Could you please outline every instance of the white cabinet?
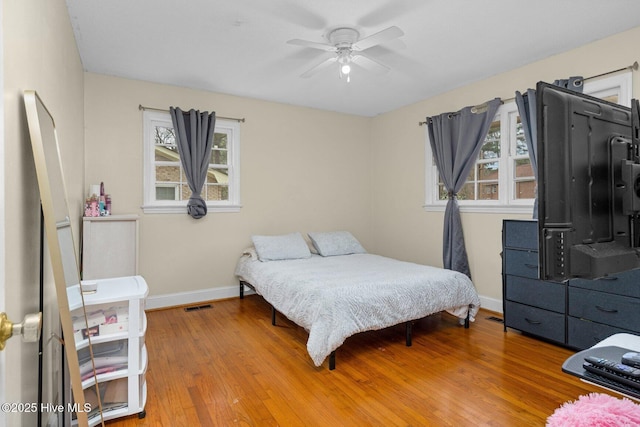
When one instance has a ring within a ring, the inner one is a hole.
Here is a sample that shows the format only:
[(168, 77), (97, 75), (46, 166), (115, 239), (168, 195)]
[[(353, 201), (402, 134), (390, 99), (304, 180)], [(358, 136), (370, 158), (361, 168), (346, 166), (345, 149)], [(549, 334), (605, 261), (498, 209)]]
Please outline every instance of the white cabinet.
[[(97, 283), (97, 291), (83, 294), (84, 302), (84, 309), (77, 285), (69, 287), (67, 292), (74, 326), (74, 333), (86, 403), (91, 405), (92, 410), (88, 415), (90, 427), (102, 422), (98, 409), (98, 398), (95, 385), (97, 380), (104, 420), (137, 414), (142, 418), (145, 414), (144, 410), (147, 394), (146, 384), (147, 354), (145, 343), (145, 336), (147, 325), (144, 307), (148, 289), (146, 282), (141, 276), (132, 276), (108, 279), (90, 280)], [(89, 355), (93, 354), (93, 364)]]
[(82, 279), (98, 279), (138, 275), (138, 215), (113, 215), (104, 217), (83, 217), (82, 244)]

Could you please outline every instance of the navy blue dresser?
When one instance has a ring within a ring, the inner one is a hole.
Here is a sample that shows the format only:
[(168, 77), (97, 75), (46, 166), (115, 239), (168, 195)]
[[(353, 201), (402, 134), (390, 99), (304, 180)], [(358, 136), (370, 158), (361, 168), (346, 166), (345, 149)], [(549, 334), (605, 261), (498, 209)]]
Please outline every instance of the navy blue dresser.
[(503, 220), (503, 303), (505, 332), (509, 327), (550, 341), (577, 349), (585, 349), (613, 334), (621, 332), (640, 334), (640, 269), (618, 274), (595, 280), (574, 279), (563, 283), (538, 280), (538, 253), (537, 220)]

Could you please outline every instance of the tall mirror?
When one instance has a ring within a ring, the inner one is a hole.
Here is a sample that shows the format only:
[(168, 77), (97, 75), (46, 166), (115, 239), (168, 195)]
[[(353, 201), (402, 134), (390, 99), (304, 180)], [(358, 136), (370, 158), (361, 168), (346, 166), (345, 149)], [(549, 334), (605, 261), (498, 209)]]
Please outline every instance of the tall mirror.
[[(102, 413), (99, 398), (95, 401), (85, 397), (85, 389), (97, 388), (97, 386), (88, 386), (83, 388), (83, 376), (86, 384), (91, 383), (86, 376), (81, 375), (78, 344), (74, 336), (74, 330), (87, 330), (87, 319), (80, 284), (80, 277), (73, 236), (54, 120), (42, 101), (35, 91), (24, 91), (24, 100), (39, 187), (47, 244), (49, 251), (55, 286), (69, 374), (73, 398), (73, 425), (89, 426), (89, 411)], [(91, 345), (89, 341), (83, 353), (91, 355)], [(93, 361), (89, 359), (90, 371), (95, 376)], [(87, 363), (82, 361), (83, 367)]]

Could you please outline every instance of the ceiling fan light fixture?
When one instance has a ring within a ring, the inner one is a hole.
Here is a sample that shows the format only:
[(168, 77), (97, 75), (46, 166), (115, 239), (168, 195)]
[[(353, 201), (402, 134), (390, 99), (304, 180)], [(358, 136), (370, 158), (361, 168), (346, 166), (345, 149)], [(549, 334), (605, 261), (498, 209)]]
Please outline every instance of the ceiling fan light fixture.
[(397, 38), (405, 34), (398, 27), (392, 26), (361, 39), (360, 34), (356, 29), (347, 27), (341, 27), (333, 29), (325, 36), (330, 44), (298, 39), (289, 40), (287, 43), (312, 48), (329, 52), (334, 52), (336, 56), (326, 59), (321, 63), (303, 73), (301, 77), (309, 77), (333, 63), (337, 61), (340, 79), (345, 76), (348, 83), (350, 80), (351, 62), (355, 63), (366, 70), (380, 73), (388, 71), (390, 68), (376, 61), (363, 52), (373, 47)]

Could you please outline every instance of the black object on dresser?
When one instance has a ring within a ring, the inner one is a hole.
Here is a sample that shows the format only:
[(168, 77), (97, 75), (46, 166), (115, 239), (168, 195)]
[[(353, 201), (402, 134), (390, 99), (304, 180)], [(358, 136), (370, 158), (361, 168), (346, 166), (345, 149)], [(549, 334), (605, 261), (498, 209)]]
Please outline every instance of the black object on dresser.
[(640, 334), (640, 269), (619, 273), (596, 280), (574, 279), (563, 282), (544, 281), (538, 279), (538, 228), (536, 220), (503, 220), (503, 248), (502, 261), (504, 328), (512, 328), (562, 345), (581, 350), (592, 346), (613, 334), (623, 332)]

